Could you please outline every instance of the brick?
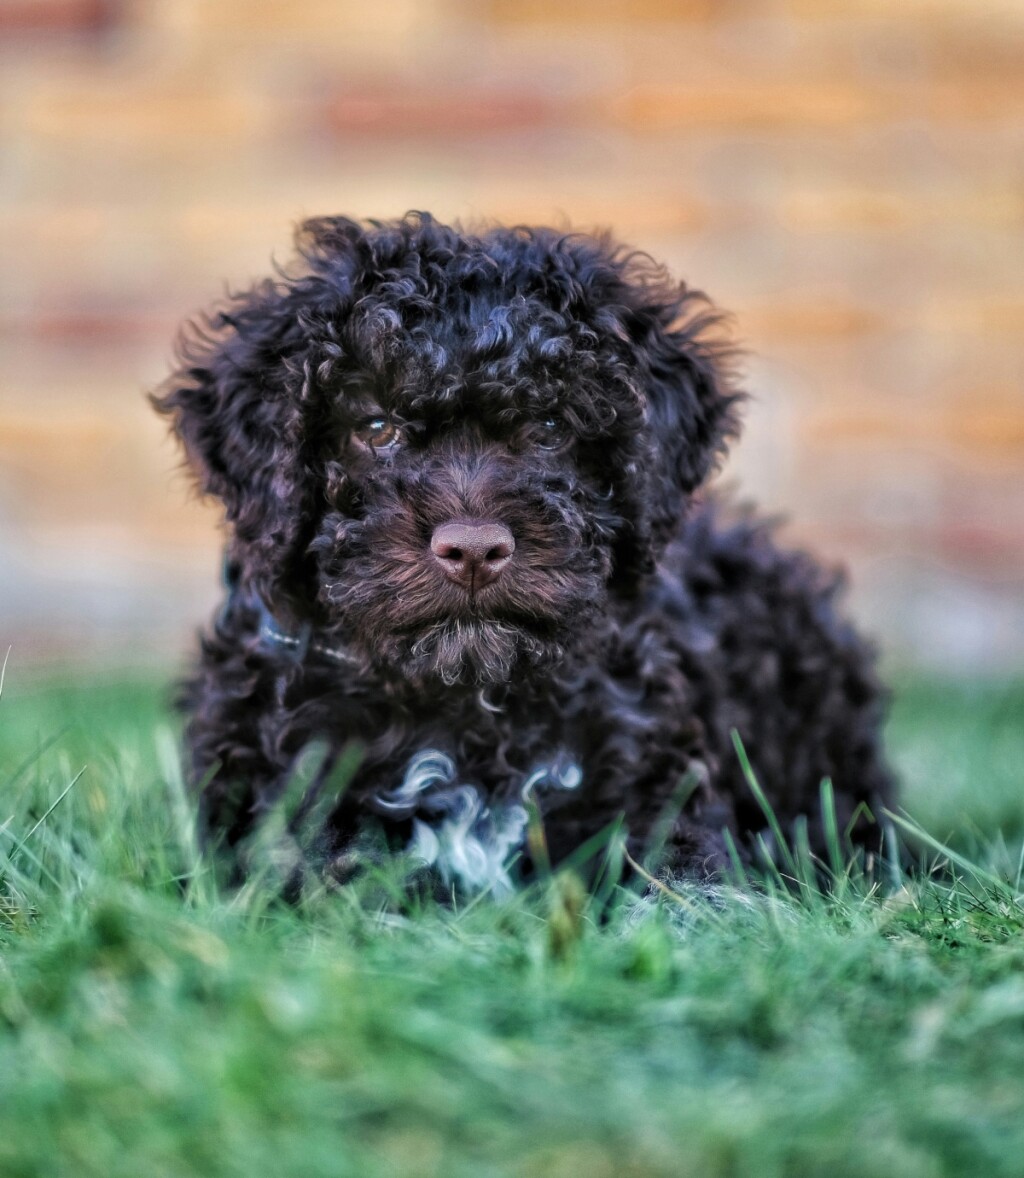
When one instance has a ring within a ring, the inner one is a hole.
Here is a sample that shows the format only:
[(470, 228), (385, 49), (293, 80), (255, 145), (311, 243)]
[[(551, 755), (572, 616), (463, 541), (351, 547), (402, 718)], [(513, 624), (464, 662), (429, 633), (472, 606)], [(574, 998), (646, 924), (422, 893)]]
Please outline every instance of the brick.
[(334, 40), (343, 45), (350, 37), (362, 42), (366, 37), (400, 44), (410, 43), (414, 52), (425, 31), (438, 26), (451, 6), (442, 0), (390, 0), (374, 5), (326, 0), (217, 0), (192, 0), (186, 7), (186, 18), (195, 35), (204, 38), (225, 32), (233, 38), (251, 39), (265, 36), (318, 46), (325, 41)]
[(852, 83), (812, 84), (797, 82), (769, 82), (757, 84), (739, 80), (692, 85), (642, 84), (609, 101), (608, 112), (612, 120), (640, 133), (663, 132), (698, 127), (723, 128), (743, 128), (842, 127), (879, 117), (886, 107), (879, 97)]
[(971, 299), (941, 298), (932, 298), (921, 311), (919, 322), (921, 326), (933, 332), (946, 332), (955, 331), (963, 334), (1006, 335), (1017, 340), (1024, 336), (1024, 299), (994, 297), (988, 294), (983, 294)]
[(835, 81), (780, 81), (770, 78), (758, 82), (714, 80), (695, 85), (643, 84), (611, 99), (607, 106), (608, 118), (638, 133), (663, 133), (698, 128), (729, 130), (791, 131), (806, 129), (844, 129), (867, 125), (923, 120), (941, 123), (987, 123), (1017, 125), (1024, 119), (1024, 82), (1011, 88), (999, 81), (967, 80), (961, 83), (870, 86), (853, 77)]
[(922, 34), (922, 46), (932, 77), (952, 79), (969, 84), (998, 82), (1018, 86), (1024, 72), (1024, 6), (1017, 5), (1019, 21), (983, 19), (930, 22)]
[(86, 456), (98, 446), (125, 439), (125, 425), (123, 421), (92, 413), (62, 414), (55, 419), (47, 413), (19, 412), (0, 407), (0, 446), (9, 456), (22, 455), (37, 449), (81, 448), (81, 453)]
[(1024, 398), (1018, 390), (994, 390), (982, 388), (949, 403), (937, 389), (934, 406), (926, 415), (914, 406), (902, 407), (863, 395), (857, 408), (848, 408), (849, 394), (829, 400), (802, 418), (799, 428), (799, 444), (810, 454), (823, 449), (854, 449), (878, 454), (909, 447), (965, 462), (983, 464), (973, 475), (979, 484), (989, 474), (995, 476), (1010, 468), (1024, 467)]
[(77, 33), (94, 34), (107, 32), (117, 25), (124, 5), (117, 0), (1, 0), (0, 5), (0, 39), (22, 34), (59, 33)]
[(173, 147), (210, 143), (237, 148), (242, 143), (262, 133), (271, 133), (280, 126), (281, 117), (269, 103), (261, 103), (243, 89), (218, 89), (184, 78), (153, 83), (137, 76), (117, 86), (107, 81), (80, 88), (68, 84), (39, 90), (25, 96), (19, 118), (23, 132), (56, 145), (68, 145), (81, 152), (88, 144), (107, 155), (115, 145), (125, 145), (138, 156), (153, 158)]
[(989, 390), (980, 390), (969, 408), (955, 407), (947, 410), (940, 418), (942, 434), (948, 443), (994, 460), (1012, 464), (1019, 470), (1024, 469), (1024, 396), (1018, 391), (1013, 400), (1009, 394), (1000, 399), (992, 396)]
[[(950, 521), (943, 524), (930, 535), (926, 536), (927, 547), (950, 564), (976, 575), (1012, 575), (1018, 572), (1019, 553), (1024, 546), (1024, 533), (983, 522), (958, 522)], [(919, 537), (916, 544), (922, 543)]]
[(987, 186), (963, 192), (903, 191), (882, 188), (797, 190), (786, 193), (780, 201), (779, 215), (783, 224), (792, 229), (818, 231), (841, 230), (847, 231), (905, 229), (923, 225), (981, 226), (986, 228), (1018, 230), (1024, 226), (1024, 188)]
[(766, 341), (791, 337), (820, 338), (839, 338), (860, 336), (885, 330), (888, 321), (882, 311), (821, 298), (807, 302), (780, 301), (769, 306), (751, 306), (737, 312), (737, 319), (741, 324), (746, 335)]
[(715, 17), (722, 18), (749, 5), (736, 0), (557, 0), (490, 0), (479, 6), (487, 18), (499, 24), (519, 26), (559, 26), (575, 30), (590, 29), (603, 26), (632, 26), (651, 23), (668, 24), (679, 22), (708, 21)]
[(862, 228), (883, 229), (899, 227), (912, 223), (920, 214), (909, 194), (864, 189), (826, 192), (818, 191), (799, 191), (787, 194), (781, 199), (780, 218), (788, 228), (817, 230)]
[(381, 87), (345, 91), (328, 104), (325, 114), (326, 125), (335, 133), (346, 136), (419, 140), (453, 135), (486, 135), (546, 128), (564, 119), (567, 113), (563, 105), (537, 92), (493, 89), (466, 90), (429, 87), (410, 89)]
[(105, 344), (157, 338), (166, 327), (166, 320), (159, 316), (132, 313), (126, 310), (105, 312), (79, 308), (31, 314), (15, 314), (0, 312), (0, 337), (21, 340), (34, 340), (44, 345), (56, 342), (72, 343)]
[(961, 22), (966, 15), (977, 15), (988, 24), (1011, 28), (1024, 22), (1024, 13), (1018, 0), (984, 0), (973, 7), (964, 4), (962, 0), (900, 0), (898, 7), (890, 0), (783, 0), (783, 10), (791, 16), (806, 21), (832, 21), (838, 19), (847, 25), (880, 17), (905, 23), (926, 26), (925, 22), (938, 18), (952, 18)]
[(983, 122), (1004, 125), (1018, 125), (1024, 115), (1024, 79), (1019, 77), (1013, 82), (997, 78), (978, 78), (969, 74), (958, 83), (953, 81), (932, 86), (911, 105), (910, 115), (917, 113), (938, 123)]

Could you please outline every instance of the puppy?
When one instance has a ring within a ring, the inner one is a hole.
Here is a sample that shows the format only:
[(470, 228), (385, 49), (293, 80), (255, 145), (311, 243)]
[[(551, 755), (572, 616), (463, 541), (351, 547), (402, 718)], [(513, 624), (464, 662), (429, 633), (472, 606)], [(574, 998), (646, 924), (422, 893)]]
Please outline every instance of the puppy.
[[(549, 858), (560, 863), (620, 823), (634, 857), (659, 844), (665, 872), (704, 878), (722, 871), (732, 842), (742, 858), (771, 847), (764, 814), (746, 781), (731, 733), (737, 733), (784, 832), (803, 822), (812, 851), (826, 850), (820, 783), (830, 778), (839, 828), (868, 845), (879, 836), (871, 817), (894, 796), (880, 741), (884, 701), (869, 648), (835, 610), (839, 581), (804, 554), (779, 550), (767, 527), (748, 514), (729, 518), (701, 488), (736, 429), (741, 396), (731, 385), (719, 318), (703, 294), (676, 283), (649, 258), (599, 237), (520, 227), (470, 234), (414, 212), (395, 222), (318, 218), (300, 226), (297, 262), (185, 330), (178, 368), (153, 402), (173, 423), (204, 492), (222, 501), (227, 521), (226, 601), (202, 642), (198, 669), (184, 691), (190, 764), (206, 836), (237, 849), (282, 796), (302, 751), (315, 742), (322, 756), (298, 811), (317, 814), (316, 856), (324, 873), (346, 879), (370, 845), (409, 851), (444, 888), (502, 893), (536, 866), (537, 840), (525, 839), (531, 807), (541, 815)], [(338, 759), (358, 766), (335, 797)]]

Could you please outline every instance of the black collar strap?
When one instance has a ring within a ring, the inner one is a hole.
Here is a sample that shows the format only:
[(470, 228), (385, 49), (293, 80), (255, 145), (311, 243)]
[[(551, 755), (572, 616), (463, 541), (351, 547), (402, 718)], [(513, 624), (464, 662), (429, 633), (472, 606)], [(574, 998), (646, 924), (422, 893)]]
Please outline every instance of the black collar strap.
[(314, 637), (312, 625), (307, 622), (302, 624), (296, 632), (290, 633), (284, 630), (270, 612), (261, 598), (256, 597), (256, 604), (259, 611), (259, 637), (267, 645), (286, 652), (295, 663), (302, 663), (310, 653), (318, 655), (340, 665), (354, 665), (357, 660), (344, 649), (330, 646)]
[[(287, 631), (278, 623), (261, 597), (250, 589), (245, 595), (249, 603), (258, 611), (258, 636), (265, 647), (284, 653), (296, 664), (301, 664), (312, 653), (340, 665), (356, 665), (357, 659), (342, 648), (328, 645), (315, 637), (312, 624), (306, 621), (294, 632)], [(225, 558), (223, 579), (228, 591), (228, 605), (241, 594), (240, 583), (240, 567), (234, 562)]]

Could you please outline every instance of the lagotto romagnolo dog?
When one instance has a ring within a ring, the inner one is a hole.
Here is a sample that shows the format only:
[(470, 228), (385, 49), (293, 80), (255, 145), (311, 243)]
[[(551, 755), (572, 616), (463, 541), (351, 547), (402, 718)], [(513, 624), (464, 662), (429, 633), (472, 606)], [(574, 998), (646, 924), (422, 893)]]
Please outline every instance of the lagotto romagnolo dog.
[[(522, 227), (467, 233), (416, 213), (390, 223), (330, 217), (305, 222), (297, 233), (298, 261), (185, 329), (178, 367), (154, 404), (171, 417), (204, 492), (220, 498), (227, 516), (226, 601), (203, 640), (199, 668), (185, 690), (189, 755), (205, 834), (225, 847), (240, 847), (290, 784), (299, 755), (315, 741), (322, 759), (298, 811), (317, 814), (317, 860), (327, 877), (348, 878), (368, 846), (408, 850), (444, 888), (506, 890), (530, 867), (527, 806), (539, 808), (551, 860), (560, 861), (620, 820), (635, 855), (659, 838), (666, 872), (708, 877), (728, 864), (726, 830), (745, 856), (766, 824), (731, 741), (735, 729), (785, 831), (804, 821), (812, 851), (825, 852), (820, 782), (832, 779), (838, 823), (863, 845), (879, 838), (867, 811), (891, 802), (893, 785), (879, 744), (883, 704), (870, 649), (835, 611), (839, 580), (805, 555), (778, 549), (766, 524), (718, 506), (700, 489), (736, 430), (740, 395), (731, 386), (720, 318), (703, 295), (671, 280), (662, 266), (603, 237)], [(359, 765), (336, 798), (329, 796), (338, 758)]]

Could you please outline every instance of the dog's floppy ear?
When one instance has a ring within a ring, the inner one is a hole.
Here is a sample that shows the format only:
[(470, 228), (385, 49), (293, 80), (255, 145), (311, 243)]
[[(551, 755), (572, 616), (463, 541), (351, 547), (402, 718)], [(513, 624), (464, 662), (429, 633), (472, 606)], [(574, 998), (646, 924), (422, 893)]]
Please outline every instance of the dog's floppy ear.
[(234, 531), (234, 547), (245, 569), (261, 591), (270, 594), (276, 583), (288, 583), (289, 563), (299, 559), (299, 528), (306, 517), (301, 469), (304, 328), (286, 284), (268, 280), (231, 299), (224, 308), (185, 328), (178, 345), (178, 366), (152, 401), (157, 410), (171, 417), (203, 493), (216, 496), (223, 502), (227, 519)]
[(627, 314), (628, 333), (634, 347), (652, 450), (647, 492), (650, 530), (657, 544), (673, 533), (685, 508), (685, 499), (704, 481), (738, 429), (737, 408), (743, 396), (730, 386), (727, 368), (733, 351), (723, 335), (722, 319), (703, 294), (662, 283), (631, 288), (635, 303)]

